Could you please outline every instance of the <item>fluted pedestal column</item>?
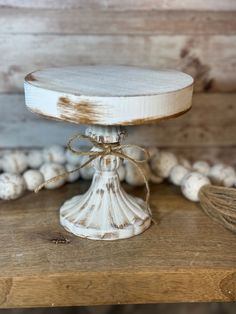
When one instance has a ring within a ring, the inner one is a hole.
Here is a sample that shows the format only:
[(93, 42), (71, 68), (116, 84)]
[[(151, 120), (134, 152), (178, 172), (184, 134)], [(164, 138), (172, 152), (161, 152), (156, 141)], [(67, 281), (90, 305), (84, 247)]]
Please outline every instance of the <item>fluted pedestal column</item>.
[[(76, 196), (64, 203), (60, 210), (60, 221), (62, 226), (70, 232), (78, 236), (96, 240), (114, 240), (126, 238), (139, 234), (149, 227), (151, 222), (151, 218), (146, 208), (145, 202), (141, 199), (127, 194), (121, 187), (117, 170), (121, 161), (119, 157), (108, 155), (103, 158), (99, 157), (92, 162), (96, 170), (89, 190), (83, 195)], [(106, 143), (116, 143), (121, 141), (124, 133), (119, 127), (92, 126), (86, 130), (86, 134), (94, 138), (98, 141)]]

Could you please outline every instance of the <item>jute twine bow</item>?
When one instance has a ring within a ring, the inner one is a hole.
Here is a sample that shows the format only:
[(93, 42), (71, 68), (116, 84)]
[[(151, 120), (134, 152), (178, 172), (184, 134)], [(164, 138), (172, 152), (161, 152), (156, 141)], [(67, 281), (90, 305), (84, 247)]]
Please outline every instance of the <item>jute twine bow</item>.
[[(118, 142), (114, 143), (107, 143), (101, 142), (103, 143), (97, 141), (92, 137), (81, 134), (76, 134), (70, 138), (67, 144), (68, 149), (76, 155), (89, 157), (89, 159), (81, 165), (73, 170), (61, 174), (51, 178), (47, 180), (37, 187), (34, 191), (36, 193), (48, 184), (67, 177), (71, 174), (78, 171), (89, 164), (94, 160), (100, 157), (102, 160), (105, 156), (112, 155), (130, 161), (137, 168), (139, 172), (142, 177), (146, 187), (146, 200), (145, 198), (146, 209), (151, 217), (153, 216), (149, 207), (150, 191), (148, 181), (140, 165), (148, 161), (149, 157), (149, 154), (147, 150), (139, 146), (131, 144), (127, 144), (123, 145)], [(99, 150), (93, 151), (79, 151), (72, 147), (72, 143), (76, 140), (81, 140), (90, 142), (94, 146)], [(141, 160), (136, 159), (129, 156), (123, 152), (123, 149), (128, 148), (128, 147), (135, 148), (143, 152), (144, 152), (144, 158)]]
[(199, 198), (201, 206), (204, 212), (215, 221), (219, 223), (232, 232), (236, 233), (236, 189), (234, 188), (221, 187), (219, 186), (205, 185), (200, 189), (199, 194)]

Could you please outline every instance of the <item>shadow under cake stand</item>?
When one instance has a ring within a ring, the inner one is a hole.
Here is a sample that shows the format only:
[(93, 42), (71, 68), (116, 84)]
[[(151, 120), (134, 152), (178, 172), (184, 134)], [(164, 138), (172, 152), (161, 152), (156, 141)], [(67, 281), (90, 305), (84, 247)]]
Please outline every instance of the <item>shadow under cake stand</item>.
[[(25, 98), (27, 107), (33, 112), (48, 118), (80, 124), (89, 125), (85, 133), (100, 143), (119, 143), (124, 138), (124, 132), (122, 126), (131, 125), (139, 125), (154, 122), (183, 114), (191, 108), (193, 81), (192, 77), (182, 72), (167, 70), (156, 71), (140, 68), (121, 66), (99, 66), (78, 66), (59, 68), (49, 68), (28, 74), (25, 79)], [(121, 187), (117, 171), (121, 161), (119, 157), (112, 155), (108, 155), (103, 158), (99, 157), (92, 162), (96, 170), (90, 188), (85, 194), (76, 196), (64, 203), (60, 209), (60, 223), (68, 231), (78, 236), (98, 240), (113, 240), (131, 237), (141, 233), (150, 226), (151, 218), (145, 202), (141, 199), (127, 194)]]

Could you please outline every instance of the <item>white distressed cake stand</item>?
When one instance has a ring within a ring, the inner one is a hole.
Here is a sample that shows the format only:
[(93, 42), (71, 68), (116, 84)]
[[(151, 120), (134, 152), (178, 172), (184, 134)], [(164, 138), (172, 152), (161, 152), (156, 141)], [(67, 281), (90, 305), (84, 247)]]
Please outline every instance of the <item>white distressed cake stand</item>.
[[(27, 75), (25, 79), (25, 97), (27, 107), (33, 112), (48, 118), (89, 125), (86, 131), (87, 135), (102, 143), (117, 143), (121, 141), (124, 134), (121, 126), (130, 125), (139, 125), (177, 116), (189, 110), (191, 106), (193, 83), (192, 77), (184, 73), (170, 70), (162, 70), (156, 71), (140, 68), (121, 66), (104, 66), (78, 66), (59, 68), (51, 68), (34, 72)], [(96, 169), (91, 186), (85, 194), (76, 196), (64, 203), (60, 210), (60, 222), (68, 231), (78, 236), (98, 240), (113, 240), (131, 237), (140, 233), (149, 227), (152, 220), (143, 200), (127, 194), (121, 187), (117, 171), (121, 159), (113, 155), (108, 155), (103, 158), (99, 157), (93, 161), (93, 165)]]

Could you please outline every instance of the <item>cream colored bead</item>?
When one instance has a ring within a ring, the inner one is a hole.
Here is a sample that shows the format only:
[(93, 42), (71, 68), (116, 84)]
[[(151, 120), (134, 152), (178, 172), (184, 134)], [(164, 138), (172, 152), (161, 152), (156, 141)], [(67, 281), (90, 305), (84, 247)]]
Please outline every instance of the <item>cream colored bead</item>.
[(41, 150), (33, 150), (29, 151), (29, 152), (27, 156), (27, 162), (29, 167), (34, 169), (38, 169), (43, 163), (43, 155)]
[(163, 182), (164, 180), (165, 179), (153, 173), (151, 173), (150, 176), (149, 181), (155, 184), (159, 184)]
[[(141, 186), (145, 184), (143, 176), (140, 173), (136, 166), (129, 162), (126, 165), (126, 174), (125, 179), (128, 184), (135, 186)], [(150, 168), (148, 164), (149, 163), (144, 163), (139, 165), (145, 175), (146, 179), (149, 180), (151, 175)]]
[(222, 185), (226, 187), (232, 187), (234, 183), (235, 177), (235, 171), (232, 167), (223, 165), (224, 164), (217, 164), (212, 167), (211, 168), (209, 172), (209, 177), (212, 183), (216, 185)]
[[(123, 152), (128, 156), (134, 159), (139, 160), (140, 160), (144, 158), (144, 152), (141, 150), (135, 147), (127, 147), (123, 149)], [(128, 160), (124, 160), (125, 164), (127, 161)]]
[(151, 159), (158, 155), (160, 151), (157, 147), (151, 146), (152, 147), (148, 147), (147, 150), (149, 154), (150, 158), (148, 159), (153, 160)]
[(122, 164), (118, 167), (117, 171), (119, 176), (119, 178), (121, 182), (125, 180), (126, 173), (126, 169), (124, 165)]
[[(70, 175), (66, 178), (67, 182), (71, 182), (70, 183), (74, 182), (78, 180), (80, 176), (80, 173), (81, 172), (77, 171), (71, 174), (68, 174)], [(68, 163), (65, 165), (66, 171), (71, 171), (75, 169), (76, 167), (76, 166)]]
[(65, 155), (67, 163), (69, 163), (69, 164), (77, 166), (81, 164), (82, 158), (83, 157), (74, 153), (68, 149), (67, 149), (65, 153)]
[(178, 186), (181, 185), (181, 182), (184, 177), (184, 176), (190, 171), (183, 166), (181, 165), (176, 165), (171, 169), (169, 177), (170, 182)]
[[(87, 180), (93, 179), (92, 178), (94, 174), (95, 170), (93, 166), (93, 163), (92, 162), (90, 163), (84, 167), (80, 169), (80, 174), (82, 179)], [(83, 156), (81, 162), (81, 164), (85, 163), (89, 158), (87, 156)]]
[(206, 176), (208, 176), (210, 169), (210, 165), (205, 161), (196, 161), (193, 165), (192, 167), (194, 171), (198, 172)]
[(44, 178), (40, 171), (36, 170), (28, 170), (23, 174), (23, 178), (24, 178), (27, 190), (32, 191), (34, 191), (38, 186), (44, 182)]
[(9, 200), (17, 199), (18, 198), (24, 193), (25, 189), (25, 184), (24, 179), (20, 175), (8, 173), (4, 173), (0, 175), (0, 199)]
[(25, 171), (28, 165), (26, 156), (23, 152), (19, 151), (14, 151), (16, 152), (8, 153), (2, 157), (2, 167), (4, 172), (6, 172), (14, 174), (20, 174)]
[(234, 184), (235, 178), (235, 174), (236, 176), (234, 168), (230, 166), (226, 166), (224, 169), (225, 178), (224, 178), (223, 182), (223, 186), (228, 187), (232, 187)]
[(155, 173), (157, 175), (163, 178), (167, 178), (169, 175), (171, 170), (174, 166), (178, 164), (177, 158), (176, 157), (173, 153), (165, 151), (161, 151), (160, 153), (151, 160), (151, 168)]
[(183, 157), (179, 157), (178, 159), (179, 165), (181, 165), (187, 169), (190, 170), (192, 169), (191, 163), (187, 159)]
[(201, 188), (205, 185), (210, 184), (210, 180), (205, 176), (204, 175), (197, 172), (191, 172), (187, 174), (186, 174), (182, 180), (181, 185), (181, 190), (184, 196), (188, 199), (195, 202), (199, 201), (199, 192)]
[(43, 158), (45, 162), (52, 162), (62, 164), (64, 164), (66, 161), (65, 151), (64, 147), (63, 147), (59, 145), (53, 145), (48, 147), (47, 147), (43, 149)]
[[(44, 163), (40, 168), (40, 172), (41, 172), (43, 176), (45, 181), (63, 173), (66, 171), (64, 167), (60, 164), (54, 163)], [(64, 178), (56, 180), (55, 181), (47, 184), (46, 184), (45, 188), (49, 189), (53, 189), (57, 188), (61, 186), (65, 183), (66, 179)]]

